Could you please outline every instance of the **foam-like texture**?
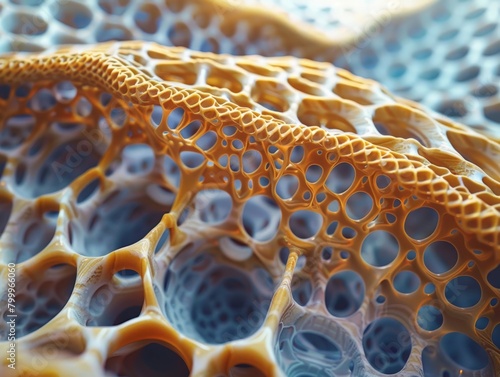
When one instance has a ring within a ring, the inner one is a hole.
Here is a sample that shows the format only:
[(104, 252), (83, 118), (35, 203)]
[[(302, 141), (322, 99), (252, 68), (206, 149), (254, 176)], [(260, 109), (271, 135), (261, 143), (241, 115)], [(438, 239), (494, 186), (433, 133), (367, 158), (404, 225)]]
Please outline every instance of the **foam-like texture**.
[[(258, 4), (227, 0), (89, 0), (1, 0), (0, 5), (0, 52), (17, 51), (42, 51), (55, 45), (66, 44), (84, 44), (116, 40), (120, 41), (135, 40), (154, 41), (164, 45), (189, 47), (200, 51), (221, 52), (234, 54), (291, 55), (311, 57), (318, 56), (331, 60), (341, 51), (336, 48), (349, 44), (363, 32), (358, 28), (352, 28), (333, 44), (331, 39), (303, 23), (304, 28), (297, 28), (295, 20), (289, 20), (287, 15), (272, 8)], [(406, 5), (401, 11), (406, 13), (425, 6), (430, 0), (424, 0), (416, 5)], [(367, 20), (372, 24), (379, 18)]]
[(381, 82), (397, 95), (419, 102), (443, 114), (496, 138), (500, 138), (500, 89), (498, 84), (500, 80), (500, 3), (495, 1), (481, 0), (443, 0), (405, 20), (391, 20), (378, 29), (379, 33), (373, 33), (363, 42), (359, 43), (355, 48), (336, 59), (335, 64), (364, 77), (369, 77)]
[[(500, 221), (499, 144), (466, 127), (430, 113), (414, 103), (397, 99), (375, 82), (359, 78), (329, 64), (290, 58), (235, 57), (135, 42), (62, 49), (52, 53), (0, 57), (0, 156), (3, 166), (0, 189), (1, 281), (7, 281), (7, 263), (16, 263), (19, 314), (18, 375), (147, 376), (163, 375), (188, 376), (380, 376), (390, 374), (413, 376), (495, 375), (500, 371), (499, 322)], [(2, 321), (0, 351), (5, 355), (7, 327)], [(5, 293), (0, 308), (6, 317)], [(10, 371), (2, 359), (2, 375)]]
[(353, 0), (348, 2), (289, 0), (152, 0), (146, 2), (135, 0), (2, 0), (0, 4), (0, 52), (17, 51), (42, 51), (55, 45), (92, 43), (113, 40), (137, 40), (154, 41), (164, 45), (182, 46), (197, 50), (237, 55), (256, 54), (267, 56), (289, 55), (331, 62), (364, 77), (369, 77), (381, 82), (396, 94), (422, 103), (436, 111), (463, 123), (488, 136), (500, 140), (500, 96), (497, 83), (499, 79), (500, 28), (498, 24), (500, 5), (497, 1), (481, 0), (413, 0), (384, 1)]

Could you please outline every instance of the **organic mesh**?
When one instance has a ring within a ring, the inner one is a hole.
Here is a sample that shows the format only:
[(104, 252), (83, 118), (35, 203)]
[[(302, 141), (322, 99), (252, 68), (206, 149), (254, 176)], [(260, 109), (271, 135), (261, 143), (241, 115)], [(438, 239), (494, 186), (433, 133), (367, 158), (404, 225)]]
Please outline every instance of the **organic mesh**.
[[(261, 4), (238, 2), (231, 0), (92, 0), (88, 1), (74, 0), (46, 0), (34, 1), (13, 0), (1, 2), (0, 10), (0, 52), (11, 51), (41, 51), (58, 44), (84, 44), (117, 40), (121, 41), (134, 40), (155, 41), (164, 45), (182, 46), (206, 52), (241, 54), (282, 55), (292, 54), (311, 57), (322, 54), (331, 59), (337, 54), (333, 47), (349, 43), (361, 34), (360, 30), (350, 27), (344, 38), (332, 44), (326, 36), (317, 34), (313, 27), (303, 30), (296, 29), (294, 22), (270, 7), (263, 8)], [(400, 11), (404, 13), (419, 8), (431, 0), (425, 0), (418, 6), (407, 4)], [(373, 20), (365, 15), (366, 20), (372, 23), (378, 20), (378, 16)], [(289, 39), (290, 35), (294, 35), (294, 39)]]
[[(290, 58), (235, 57), (162, 47), (151, 43), (131, 42), (62, 49), (53, 53), (8, 56), (0, 59), (0, 155), (4, 165), (0, 188), (0, 237), (2, 281), (7, 281), (7, 263), (16, 263), (19, 290), (18, 305), (26, 321), (17, 344), (19, 373), (26, 375), (117, 375), (192, 375), (339, 376), (416, 375), (496, 375), (500, 370), (499, 328), (500, 210), (500, 145), (465, 126), (440, 118), (412, 103), (398, 100), (375, 82), (359, 78), (329, 64)], [(2, 321), (2, 341), (9, 329)], [(1, 342), (0, 347), (4, 355), (9, 343)], [(46, 362), (32, 363), (36, 356)]]
[[(15, 51), (42, 51), (55, 45), (135, 40), (153, 41), (167, 46), (182, 46), (205, 52), (275, 56), (289, 55), (331, 62), (364, 77), (369, 77), (381, 82), (396, 94), (420, 102), (436, 111), (470, 126), (479, 132), (499, 140), (500, 100), (497, 82), (500, 71), (498, 56), (500, 50), (499, 3), (486, 0), (401, 0), (397, 1), (375, 0), (356, 0), (335, 2), (323, 0), (150, 0), (145, 2), (137, 0), (50, 0), (38, 1), (10, 0), (0, 6), (0, 52)], [(284, 103), (267, 103), (264, 98), (258, 102), (271, 109), (279, 109)], [(183, 76), (182, 81), (194, 85), (194, 76)], [(358, 95), (336, 92), (347, 98)], [(231, 85), (225, 80), (214, 86)], [(325, 122), (345, 123), (334, 118)], [(207, 79), (207, 83), (218, 80), (214, 76)], [(304, 85), (292, 79), (291, 85)], [(352, 131), (347, 121), (345, 130)], [(473, 155), (474, 145), (467, 154)], [(176, 69), (171, 75), (179, 76)]]
[(335, 64), (359, 75), (372, 78), (383, 83), (395, 94), (421, 103), (445, 115), (498, 139), (500, 134), (500, 101), (499, 86), (500, 26), (499, 21), (500, 3), (486, 0), (441, 0), (406, 20), (390, 20), (379, 29), (380, 33), (370, 34), (366, 40), (336, 59)]

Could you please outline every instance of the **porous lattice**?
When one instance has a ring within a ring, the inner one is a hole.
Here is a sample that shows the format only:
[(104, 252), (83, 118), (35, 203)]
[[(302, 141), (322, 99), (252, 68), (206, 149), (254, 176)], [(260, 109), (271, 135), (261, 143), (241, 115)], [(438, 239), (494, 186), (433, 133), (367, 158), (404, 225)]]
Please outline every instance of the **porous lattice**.
[(440, 0), (434, 5), (404, 20), (392, 20), (379, 29), (380, 33), (372, 34), (350, 51), (337, 58), (334, 64), (348, 69), (358, 75), (369, 77), (381, 82), (397, 95), (417, 101), (445, 115), (470, 126), (479, 131), (500, 139), (500, 95), (499, 91), (500, 69), (500, 2), (485, 0)]
[(267, 56), (291, 55), (322, 61), (331, 61), (359, 75), (376, 79), (398, 95), (418, 101), (491, 137), (500, 140), (500, 97), (496, 83), (500, 74), (498, 62), (500, 31), (498, 24), (500, 3), (487, 0), (422, 0), (378, 1), (356, 0), (344, 2), (292, 0), (150, 0), (146, 2), (135, 0), (0, 0), (0, 52), (15, 51), (42, 51), (55, 45), (103, 42), (113, 40), (137, 40), (154, 41), (163, 45), (188, 47), (196, 50), (237, 55), (256, 54)]
[[(499, 145), (466, 127), (434, 115), (415, 104), (398, 100), (376, 83), (356, 77), (328, 64), (288, 58), (232, 57), (136, 42), (64, 49), (39, 55), (16, 55), (0, 59), (0, 214), (1, 282), (7, 281), (7, 263), (16, 263), (19, 313), (24, 318), (18, 342), (18, 375), (147, 376), (378, 376), (390, 374), (414, 376), (496, 375), (500, 370), (500, 255), (500, 198)], [(7, 327), (2, 323), (0, 349), (5, 355)], [(0, 308), (5, 319), (5, 294)], [(3, 360), (2, 375), (10, 371)]]
[[(354, 28), (335, 42), (305, 24), (300, 28), (284, 14), (258, 4), (229, 0), (150, 0), (146, 1), (132, 0), (1, 0), (0, 5), (0, 52), (13, 51), (42, 51), (55, 45), (66, 44), (84, 44), (116, 40), (120, 41), (135, 40), (155, 41), (163, 45), (182, 46), (202, 51), (219, 52), (236, 54), (291, 55), (308, 57), (323, 56), (323, 59), (332, 59), (338, 51), (335, 47), (350, 44), (362, 31)], [(403, 8), (407, 12), (420, 7), (414, 5)]]

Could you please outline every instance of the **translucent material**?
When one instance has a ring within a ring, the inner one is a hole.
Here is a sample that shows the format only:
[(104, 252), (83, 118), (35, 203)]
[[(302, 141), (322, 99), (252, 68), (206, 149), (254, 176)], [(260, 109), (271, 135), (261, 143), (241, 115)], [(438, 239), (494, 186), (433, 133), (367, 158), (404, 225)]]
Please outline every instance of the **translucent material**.
[[(499, 331), (498, 280), (500, 244), (500, 192), (497, 142), (393, 96), (375, 82), (364, 80), (327, 64), (291, 58), (231, 57), (137, 42), (66, 48), (40, 55), (17, 55), (0, 58), (0, 165), (0, 273), (8, 277), (9, 263), (14, 263), (18, 280), (18, 361), (27, 374), (62, 375), (164, 375), (223, 376), (247, 374), (270, 376), (403, 376), (472, 373), (498, 375)], [(158, 26), (146, 2), (136, 20), (146, 33)], [(7, 353), (8, 326), (0, 322), (0, 352)], [(318, 123), (306, 126), (298, 120), (299, 110)], [(474, 159), (467, 161), (462, 145), (474, 145)], [(0, 295), (0, 314), (7, 320), (6, 294)], [(176, 2), (166, 1), (171, 12), (181, 12)], [(121, 10), (101, 1), (104, 12)], [(31, 360), (44, 360), (50, 349), (50, 362), (34, 365)], [(79, 26), (89, 20), (66, 20)]]

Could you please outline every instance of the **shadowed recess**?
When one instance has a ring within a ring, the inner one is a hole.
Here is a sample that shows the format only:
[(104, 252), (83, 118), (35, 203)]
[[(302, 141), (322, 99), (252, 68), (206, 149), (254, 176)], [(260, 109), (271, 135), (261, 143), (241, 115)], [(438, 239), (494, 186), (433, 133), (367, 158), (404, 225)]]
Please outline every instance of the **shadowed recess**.
[(363, 368), (361, 363), (361, 356), (357, 347), (344, 328), (330, 319), (321, 316), (309, 315), (300, 317), (295, 322), (289, 323), (286, 314), (283, 321), (280, 325), (276, 342), (275, 353), (279, 364), (287, 377), (309, 377), (318, 376), (325, 377), (350, 375), (354, 376), (361, 375)]
[[(16, 284), (17, 288), (16, 305), (16, 310), (19, 314), (16, 321), (16, 334), (18, 338), (22, 337), (37, 330), (53, 319), (63, 308), (66, 304), (73, 290), (76, 279), (76, 268), (66, 264), (62, 264), (53, 266), (44, 271), (38, 273), (34, 276), (25, 275), (22, 277), (18, 277)], [(8, 316), (7, 305), (1, 304), (4, 320), (8, 321)], [(4, 341), (7, 337), (6, 330), (2, 329), (0, 333), (0, 339)]]
[[(92, 213), (84, 218), (78, 217), (71, 221), (72, 237), (72, 245), (75, 250), (83, 255), (94, 256), (100, 256), (105, 255), (112, 251), (138, 242), (158, 224), (164, 214), (169, 212), (175, 196), (171, 191), (164, 187), (156, 184), (151, 184), (146, 187), (137, 187), (129, 186), (117, 189), (102, 198), (96, 199), (95, 203), (88, 203), (87, 206), (91, 206)], [(80, 211), (86, 211), (83, 207)]]
[(273, 290), (273, 281), (270, 275), (256, 260), (253, 256), (242, 262), (236, 263), (222, 254), (216, 247), (196, 251), (195, 248), (186, 248), (173, 260), (169, 267), (164, 281), (165, 303), (165, 311), (168, 318), (177, 330), (187, 336), (200, 341), (211, 344), (220, 344), (250, 336), (261, 326), (268, 310)]
[(121, 270), (116, 273), (115, 277), (112, 281), (101, 286), (93, 293), (90, 299), (88, 309), (90, 314), (86, 322), (86, 326), (116, 326), (139, 316), (141, 312), (144, 300), (144, 291), (142, 281), (137, 273), (132, 270)]
[(346, 270), (334, 274), (328, 281), (325, 291), (325, 304), (328, 310), (333, 316), (340, 317), (347, 317), (355, 313), (360, 307), (365, 297), (365, 285), (363, 280), (359, 274), (351, 270)]
[(411, 349), (411, 339), (410, 334), (406, 328), (398, 321), (392, 318), (384, 317), (375, 320), (368, 325), (363, 334), (363, 350), (371, 366), (380, 372), (387, 374), (393, 374), (402, 370), (406, 363), (410, 355)]
[(189, 369), (186, 363), (178, 353), (171, 348), (159, 343), (153, 342), (145, 345), (143, 341), (137, 343), (128, 345), (118, 350), (106, 360), (105, 367), (106, 371), (118, 377), (189, 377)]

